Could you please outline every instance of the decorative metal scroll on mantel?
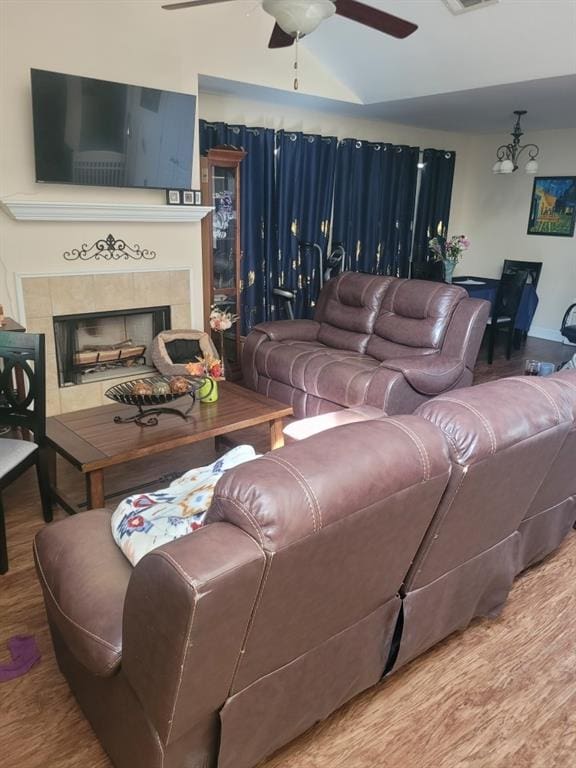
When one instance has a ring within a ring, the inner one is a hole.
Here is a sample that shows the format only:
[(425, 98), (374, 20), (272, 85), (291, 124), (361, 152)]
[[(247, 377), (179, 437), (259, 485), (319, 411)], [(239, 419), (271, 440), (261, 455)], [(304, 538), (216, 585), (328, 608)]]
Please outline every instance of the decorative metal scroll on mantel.
[(100, 239), (96, 241), (89, 247), (85, 242), (79, 247), (63, 253), (64, 259), (68, 261), (76, 261), (101, 260), (107, 261), (134, 260), (149, 260), (156, 259), (156, 251), (141, 248), (141, 246), (137, 244), (129, 246), (124, 240), (116, 238), (110, 233), (106, 238)]

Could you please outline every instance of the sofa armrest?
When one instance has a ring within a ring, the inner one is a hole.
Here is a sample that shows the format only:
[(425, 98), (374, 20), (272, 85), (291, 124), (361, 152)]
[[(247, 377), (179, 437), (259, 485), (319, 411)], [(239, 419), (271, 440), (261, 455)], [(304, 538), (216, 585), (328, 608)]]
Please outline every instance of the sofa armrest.
[(264, 571), (265, 555), (254, 539), (235, 526), (225, 523), (214, 523), (153, 550), (141, 559), (133, 571), (126, 595), (123, 632), (122, 669), (164, 744), (177, 741), (193, 724), (218, 711), (226, 699)]
[(441, 351), (442, 355), (446, 355), (450, 358), (463, 359), (469, 371), (473, 371), (491, 309), (491, 302), (481, 299), (464, 298), (459, 304), (453, 314), (445, 336)]
[(320, 323), (313, 320), (300, 319), (298, 320), (282, 320), (262, 323), (255, 326), (253, 330), (266, 335), (270, 340), (277, 341), (291, 340), (300, 341), (316, 341), (319, 333)]
[(434, 396), (452, 388), (459, 381), (465, 369), (465, 365), (463, 360), (440, 354), (410, 357), (387, 360), (381, 366), (385, 368), (401, 372), (410, 385), (418, 392), (425, 395)]

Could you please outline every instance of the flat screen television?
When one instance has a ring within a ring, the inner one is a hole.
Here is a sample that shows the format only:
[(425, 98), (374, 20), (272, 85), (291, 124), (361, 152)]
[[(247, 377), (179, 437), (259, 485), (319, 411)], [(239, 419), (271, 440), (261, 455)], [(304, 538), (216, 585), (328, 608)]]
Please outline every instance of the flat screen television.
[(34, 132), (36, 181), (42, 182), (121, 187), (144, 187), (168, 189), (185, 189), (191, 186), (194, 139), (196, 96), (193, 95), (33, 69), (31, 73)]

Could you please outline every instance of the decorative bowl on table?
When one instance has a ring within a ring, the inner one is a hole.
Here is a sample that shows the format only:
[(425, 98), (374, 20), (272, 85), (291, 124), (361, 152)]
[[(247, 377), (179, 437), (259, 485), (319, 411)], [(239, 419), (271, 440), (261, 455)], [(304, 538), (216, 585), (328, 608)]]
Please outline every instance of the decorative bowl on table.
[[(192, 377), (176, 376), (172, 377), (159, 375), (146, 378), (135, 379), (115, 385), (106, 390), (105, 395), (112, 400), (118, 403), (136, 406), (139, 412), (126, 418), (119, 416), (114, 417), (114, 423), (127, 423), (134, 422), (142, 426), (153, 426), (158, 424), (157, 414), (169, 413), (186, 419), (195, 401), (196, 391), (202, 386), (204, 379), (200, 377)], [(190, 396), (192, 400), (190, 407), (186, 410), (165, 407), (165, 405), (186, 396)]]

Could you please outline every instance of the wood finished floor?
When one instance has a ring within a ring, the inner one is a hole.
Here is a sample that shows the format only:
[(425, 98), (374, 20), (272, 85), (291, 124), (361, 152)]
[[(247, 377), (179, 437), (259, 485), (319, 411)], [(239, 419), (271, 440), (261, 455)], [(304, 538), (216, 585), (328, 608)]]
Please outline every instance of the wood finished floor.
[[(329, 718), (267, 760), (260, 768), (522, 768), (574, 768), (576, 757), (576, 533), (572, 533), (556, 553), (518, 579), (499, 619), (474, 621), (466, 632), (453, 635), (382, 684), (362, 694)], [(23, 477), (4, 494), (10, 559), (10, 573), (0, 578), (0, 660), (8, 660), (4, 642), (13, 634), (34, 633), (44, 657), (25, 677), (0, 684), (0, 767), (5, 768), (112, 768), (57, 669), (46, 624), (40, 590), (33, 569), (31, 541), (42, 523), (35, 479), (32, 473)], [(110, 473), (107, 479), (113, 503), (126, 489), (209, 460), (213, 454), (210, 444), (140, 461)], [(557, 361), (567, 359), (572, 348), (531, 339), (509, 363), (500, 358), (490, 367), (481, 361), (477, 367), (477, 382), (522, 372), (525, 357)], [(79, 500), (84, 496), (81, 477), (61, 464), (64, 486)], [(264, 449), (267, 437), (264, 430), (251, 430), (245, 439)]]

